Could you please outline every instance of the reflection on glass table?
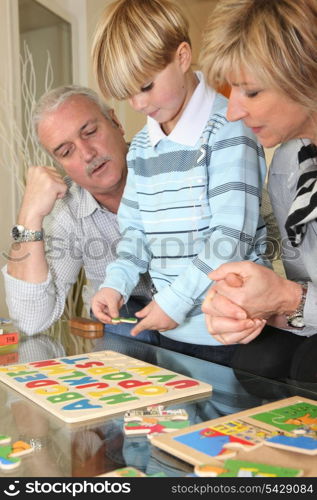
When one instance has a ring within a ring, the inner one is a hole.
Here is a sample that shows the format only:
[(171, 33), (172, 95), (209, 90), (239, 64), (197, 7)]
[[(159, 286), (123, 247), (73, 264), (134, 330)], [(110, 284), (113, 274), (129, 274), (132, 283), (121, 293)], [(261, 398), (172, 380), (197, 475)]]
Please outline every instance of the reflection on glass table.
[[(93, 477), (126, 466), (133, 466), (150, 475), (162, 472), (167, 476), (184, 476), (192, 472), (192, 466), (154, 447), (146, 436), (125, 436), (123, 429), (123, 416), (102, 419), (92, 423), (86, 423), (69, 426), (47, 411), (3, 384), (0, 384), (1, 422), (1, 434), (9, 436), (15, 441), (21, 439), (32, 444), (34, 449), (32, 454), (22, 457), (20, 467), (10, 471), (0, 470), (1, 476), (24, 477)], [(284, 398), (297, 395), (317, 400), (317, 384), (300, 384), (293, 381), (282, 383), (259, 377), (212, 363), (170, 351), (135, 340), (108, 333), (98, 339), (87, 339), (72, 335), (66, 321), (60, 321), (47, 332), (28, 337), (20, 335), (15, 364), (73, 355), (103, 350), (112, 350), (170, 370), (212, 385), (213, 391), (209, 397), (165, 406), (169, 408), (182, 408), (187, 411), (191, 425), (238, 412)]]

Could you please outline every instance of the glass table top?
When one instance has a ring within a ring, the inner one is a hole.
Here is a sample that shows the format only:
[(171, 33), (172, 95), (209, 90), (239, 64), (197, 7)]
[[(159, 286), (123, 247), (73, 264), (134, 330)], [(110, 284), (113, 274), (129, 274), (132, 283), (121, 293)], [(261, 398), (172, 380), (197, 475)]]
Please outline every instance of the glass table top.
[[(19, 467), (13, 470), (0, 470), (0, 476), (11, 477), (95, 477), (125, 466), (136, 467), (147, 475), (162, 473), (170, 477), (179, 477), (189, 475), (193, 470), (193, 466), (184, 462), (152, 445), (147, 436), (125, 436), (123, 429), (123, 415), (101, 419), (96, 422), (69, 425), (0, 382), (1, 435), (11, 436), (12, 442), (20, 439), (32, 442), (34, 449), (33, 453), (22, 458)], [(168, 409), (182, 408), (187, 411), (191, 425), (232, 414), (268, 403), (293, 396), (299, 396), (317, 400), (317, 384), (301, 383), (291, 380), (284, 383), (251, 375), (247, 373), (143, 343), (135, 339), (107, 333), (102, 338), (94, 339), (85, 338), (72, 334), (66, 320), (60, 320), (46, 332), (27, 337), (20, 333), (19, 343), (14, 346), (0, 350), (0, 365), (4, 366), (86, 353), (103, 350), (112, 350), (170, 370), (212, 385), (212, 393), (207, 397), (164, 405)], [(308, 475), (313, 476), (314, 472), (310, 471)]]

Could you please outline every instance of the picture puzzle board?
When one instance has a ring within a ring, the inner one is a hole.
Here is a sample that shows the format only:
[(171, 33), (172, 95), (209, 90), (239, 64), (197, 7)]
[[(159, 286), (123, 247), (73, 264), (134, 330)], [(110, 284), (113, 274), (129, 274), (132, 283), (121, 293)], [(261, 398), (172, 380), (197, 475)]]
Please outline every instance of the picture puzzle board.
[(212, 392), (212, 385), (113, 351), (106, 350), (86, 354), (0, 367), (0, 380), (67, 423), (74, 423), (83, 422), (107, 416), (117, 415), (126, 411), (144, 407), (150, 405), (206, 397)]
[(216, 462), (220, 463), (229, 458), (239, 458), (240, 453), (246, 457), (251, 451), (253, 459), (258, 455), (261, 461), (265, 447), (269, 447), (288, 452), (288, 457), (296, 453), (294, 461), (298, 460), (298, 452), (303, 456), (308, 456), (312, 460), (311, 455), (317, 455), (317, 401), (295, 396), (220, 418), (207, 421), (168, 434), (154, 435), (151, 440), (152, 444), (177, 457), (193, 465)]

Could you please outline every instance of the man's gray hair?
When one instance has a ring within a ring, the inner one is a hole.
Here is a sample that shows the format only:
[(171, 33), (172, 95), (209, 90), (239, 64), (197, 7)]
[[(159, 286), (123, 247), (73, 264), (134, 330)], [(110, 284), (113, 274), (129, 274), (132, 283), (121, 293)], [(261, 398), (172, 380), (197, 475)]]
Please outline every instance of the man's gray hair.
[(57, 109), (60, 105), (73, 96), (81, 95), (89, 99), (97, 105), (106, 119), (113, 121), (109, 112), (111, 108), (105, 103), (95, 91), (87, 87), (76, 85), (68, 85), (66, 86), (61, 86), (47, 92), (40, 97), (33, 110), (32, 117), (32, 128), (34, 138), (39, 145), (43, 148), (43, 145), (40, 143), (38, 135), (38, 126), (44, 115)]

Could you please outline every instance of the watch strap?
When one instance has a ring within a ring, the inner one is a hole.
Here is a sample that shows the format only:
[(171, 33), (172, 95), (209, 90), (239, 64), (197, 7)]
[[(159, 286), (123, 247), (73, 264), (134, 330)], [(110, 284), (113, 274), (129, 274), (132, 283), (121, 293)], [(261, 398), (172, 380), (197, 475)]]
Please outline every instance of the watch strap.
[(32, 230), (28, 229), (21, 225), (15, 225), (12, 230), (11, 233), (12, 238), (13, 237), (14, 241), (18, 243), (21, 242), (27, 242), (40, 241), (44, 240), (44, 231), (43, 229), (39, 230)]
[(286, 316), (287, 322), (290, 327), (299, 329), (303, 329), (305, 326), (303, 315), (306, 298), (307, 293), (308, 285), (306, 282), (305, 284), (301, 284), (302, 289), (302, 293), (300, 302), (296, 310)]
[(41, 230), (34, 231), (32, 230), (25, 230), (24, 234), (21, 237), (21, 242), (34, 241), (42, 241), (44, 238), (44, 233), (43, 229)]

